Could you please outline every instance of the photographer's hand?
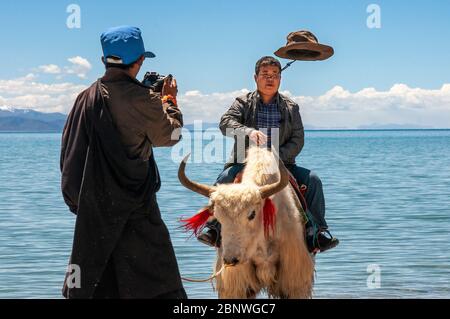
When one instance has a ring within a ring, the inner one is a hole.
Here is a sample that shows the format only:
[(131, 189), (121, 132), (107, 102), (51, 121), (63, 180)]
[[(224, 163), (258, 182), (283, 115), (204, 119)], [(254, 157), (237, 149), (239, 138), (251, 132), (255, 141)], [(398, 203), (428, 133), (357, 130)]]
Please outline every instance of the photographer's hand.
[(164, 83), (162, 89), (162, 96), (170, 95), (175, 98), (177, 97), (178, 88), (177, 87), (177, 83), (175, 78), (166, 78), (164, 81)]

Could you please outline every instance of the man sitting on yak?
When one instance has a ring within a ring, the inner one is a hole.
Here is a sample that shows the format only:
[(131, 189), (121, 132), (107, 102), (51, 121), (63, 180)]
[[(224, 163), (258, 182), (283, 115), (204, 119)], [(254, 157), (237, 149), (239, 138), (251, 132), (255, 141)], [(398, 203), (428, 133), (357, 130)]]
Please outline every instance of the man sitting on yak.
[[(325, 200), (321, 181), (317, 175), (305, 168), (296, 165), (295, 160), (301, 151), (304, 144), (304, 130), (298, 104), (278, 92), (281, 80), (281, 63), (276, 59), (267, 55), (256, 62), (254, 78), (257, 86), (257, 90), (237, 98), (230, 108), (222, 117), (220, 123), (222, 134), (235, 137), (235, 143), (231, 158), (218, 178), (216, 184), (232, 183), (245, 166), (245, 150), (239, 150), (239, 136), (245, 138), (245, 147), (247, 148), (250, 141), (259, 145), (267, 145), (268, 149), (279, 145), (279, 157), (294, 177), (299, 185), (306, 185), (307, 189), (305, 195), (308, 208), (306, 212), (309, 220), (306, 232), (306, 239), (309, 252), (322, 252), (334, 247), (339, 243), (338, 239), (331, 236), (325, 218)], [(221, 247), (220, 224), (216, 219), (212, 219), (205, 226), (206, 230), (198, 236), (198, 240), (211, 246)]]

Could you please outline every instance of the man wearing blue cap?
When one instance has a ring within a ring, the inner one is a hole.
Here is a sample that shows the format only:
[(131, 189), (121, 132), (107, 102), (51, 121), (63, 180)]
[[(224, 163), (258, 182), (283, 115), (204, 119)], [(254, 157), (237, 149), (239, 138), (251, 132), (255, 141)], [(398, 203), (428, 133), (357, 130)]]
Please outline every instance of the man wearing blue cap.
[[(64, 199), (71, 211), (77, 215), (73, 245), (69, 269), (80, 269), (79, 273), (67, 273), (63, 293), (66, 298), (186, 298), (169, 233), (161, 217), (156, 198), (156, 193), (160, 187), (159, 175), (152, 148), (162, 146), (172, 146), (181, 139), (180, 130), (183, 124), (182, 115), (176, 102), (177, 88), (176, 81), (168, 78), (164, 83), (161, 93), (156, 93), (135, 79), (145, 58), (156, 57), (153, 53), (145, 51), (140, 29), (128, 25), (109, 29), (101, 35), (103, 54), (102, 60), (106, 68), (106, 74), (78, 96), (68, 118), (63, 132), (61, 153), (62, 191)], [(79, 280), (72, 281), (78, 274)]]

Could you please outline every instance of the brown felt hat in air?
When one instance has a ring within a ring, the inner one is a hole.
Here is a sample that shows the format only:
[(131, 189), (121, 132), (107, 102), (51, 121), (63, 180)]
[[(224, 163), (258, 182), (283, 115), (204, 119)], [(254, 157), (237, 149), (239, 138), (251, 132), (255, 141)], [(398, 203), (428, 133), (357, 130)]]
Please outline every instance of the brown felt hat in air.
[(279, 57), (282, 58), (294, 60), (303, 60), (308, 61), (323, 60), (327, 59), (333, 55), (334, 51), (332, 47), (322, 44), (318, 43), (317, 38), (310, 31), (304, 30), (292, 32), (287, 36), (287, 44), (276, 51), (274, 54)]

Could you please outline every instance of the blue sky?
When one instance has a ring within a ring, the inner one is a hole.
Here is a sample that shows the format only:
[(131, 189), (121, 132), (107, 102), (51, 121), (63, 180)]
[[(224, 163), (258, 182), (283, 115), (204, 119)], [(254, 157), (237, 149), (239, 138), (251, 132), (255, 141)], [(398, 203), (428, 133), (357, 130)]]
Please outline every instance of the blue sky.
[[(141, 27), (147, 49), (153, 51), (158, 57), (146, 61), (142, 70), (155, 70), (161, 73), (173, 73), (178, 80), (181, 95), (191, 91), (198, 91), (205, 95), (254, 89), (253, 74), (255, 60), (264, 55), (270, 55), (285, 43), (287, 33), (301, 29), (311, 30), (321, 42), (335, 47), (335, 54), (331, 59), (321, 62), (297, 62), (283, 74), (282, 90), (286, 90), (296, 97), (320, 97), (337, 86), (352, 94), (371, 87), (378, 92), (388, 92), (395, 84), (403, 84), (410, 88), (419, 88), (423, 90), (437, 90), (450, 81), (450, 1), (374, 1), (341, 0), (317, 1), (206, 1), (202, 0), (194, 1), (79, 1), (68, 1), (15, 1), (1, 4), (0, 12), (2, 48), (0, 55), (0, 81), (13, 80), (34, 72), (36, 81), (43, 84), (68, 83), (83, 86), (87, 85), (103, 73), (99, 35), (110, 26), (129, 24)], [(36, 68), (44, 65), (71, 66), (67, 59), (78, 56), (90, 62), (90, 67), (82, 79), (74, 73), (61, 76), (37, 72)], [(66, 27), (67, 7), (71, 2), (81, 7), (81, 29), (70, 29)], [(369, 14), (365, 9), (373, 2), (381, 7), (381, 29), (369, 29), (365, 23)], [(0, 97), (8, 98), (8, 94), (0, 90)], [(220, 114), (222, 106), (217, 109)]]

